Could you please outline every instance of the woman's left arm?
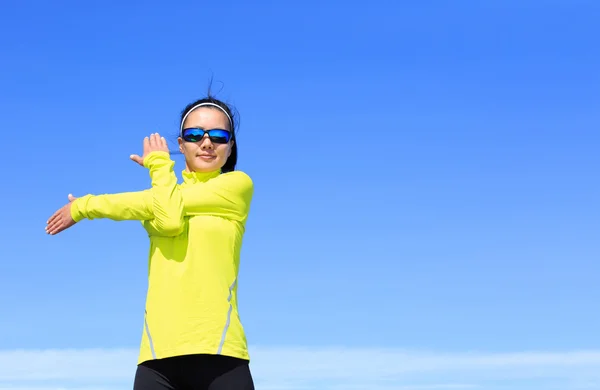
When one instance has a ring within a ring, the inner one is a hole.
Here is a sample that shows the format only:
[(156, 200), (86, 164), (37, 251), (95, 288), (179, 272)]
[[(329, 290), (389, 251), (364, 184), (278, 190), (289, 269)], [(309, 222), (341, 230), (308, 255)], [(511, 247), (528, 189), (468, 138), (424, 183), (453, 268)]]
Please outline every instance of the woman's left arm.
[(174, 229), (182, 228), (184, 217), (192, 215), (213, 215), (236, 221), (245, 222), (253, 195), (253, 182), (248, 175), (240, 171), (235, 171), (222, 174), (208, 181), (179, 187), (173, 169), (173, 162), (167, 153), (161, 152), (150, 153), (145, 159), (143, 164), (149, 169), (152, 180), (152, 206), (155, 217)]

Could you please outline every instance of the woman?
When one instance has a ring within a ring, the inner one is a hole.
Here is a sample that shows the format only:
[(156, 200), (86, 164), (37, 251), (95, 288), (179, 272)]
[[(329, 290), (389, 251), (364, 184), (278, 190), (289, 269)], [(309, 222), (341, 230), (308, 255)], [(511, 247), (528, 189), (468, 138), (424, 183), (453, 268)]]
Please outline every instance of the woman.
[(237, 311), (237, 279), (241, 245), (253, 193), (253, 183), (247, 174), (235, 170), (237, 155), (234, 119), (229, 106), (211, 97), (190, 104), (182, 111), (178, 144), (186, 160), (182, 184), (178, 184), (165, 139), (156, 133), (144, 139), (142, 156), (132, 155), (131, 159), (149, 170), (152, 186), (146, 191), (101, 195), (88, 195), (78, 198), (69, 195), (69, 203), (55, 213), (47, 222), (47, 234), (56, 234), (84, 219), (107, 218), (114, 220), (141, 220), (150, 238), (149, 277), (143, 332), (133, 390), (224, 389), (239, 390), (254, 389), (245, 334)]

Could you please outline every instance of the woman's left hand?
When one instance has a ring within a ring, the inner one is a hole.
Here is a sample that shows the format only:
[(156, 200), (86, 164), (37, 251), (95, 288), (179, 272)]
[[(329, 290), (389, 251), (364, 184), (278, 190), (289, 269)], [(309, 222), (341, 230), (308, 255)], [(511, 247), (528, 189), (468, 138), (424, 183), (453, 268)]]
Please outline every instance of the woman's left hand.
[(76, 223), (71, 216), (71, 206), (72, 202), (76, 199), (73, 195), (69, 194), (68, 196), (69, 202), (64, 206), (57, 211), (48, 219), (46, 228), (46, 232), (51, 235), (55, 235), (72, 226)]
[(143, 145), (143, 156), (135, 155), (135, 154), (130, 156), (130, 159), (142, 166), (144, 166), (144, 158), (149, 154), (155, 151), (163, 151), (168, 153), (169, 151), (167, 142), (165, 138), (160, 136), (157, 132), (149, 136), (144, 138)]

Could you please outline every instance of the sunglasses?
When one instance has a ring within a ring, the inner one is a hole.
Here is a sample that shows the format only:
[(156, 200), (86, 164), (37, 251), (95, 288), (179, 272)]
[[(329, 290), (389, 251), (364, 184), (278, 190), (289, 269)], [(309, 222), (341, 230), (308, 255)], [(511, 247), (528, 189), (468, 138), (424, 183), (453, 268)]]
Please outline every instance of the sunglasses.
[(206, 130), (199, 128), (187, 128), (182, 130), (182, 138), (187, 142), (200, 142), (203, 138), (206, 133), (212, 143), (223, 144), (228, 143), (231, 139), (231, 132), (227, 130), (221, 129), (214, 129)]

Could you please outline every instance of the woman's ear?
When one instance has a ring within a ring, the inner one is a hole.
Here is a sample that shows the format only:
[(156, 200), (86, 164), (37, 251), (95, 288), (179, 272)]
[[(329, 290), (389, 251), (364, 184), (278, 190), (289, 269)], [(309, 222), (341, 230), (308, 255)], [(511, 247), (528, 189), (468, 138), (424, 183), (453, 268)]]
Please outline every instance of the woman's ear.
[(230, 157), (231, 154), (233, 149), (233, 146), (235, 142), (233, 139), (230, 142), (230, 144), (228, 152), (227, 157)]
[(178, 141), (179, 149), (180, 153), (184, 154), (183, 149), (183, 141), (181, 137), (178, 137)]

